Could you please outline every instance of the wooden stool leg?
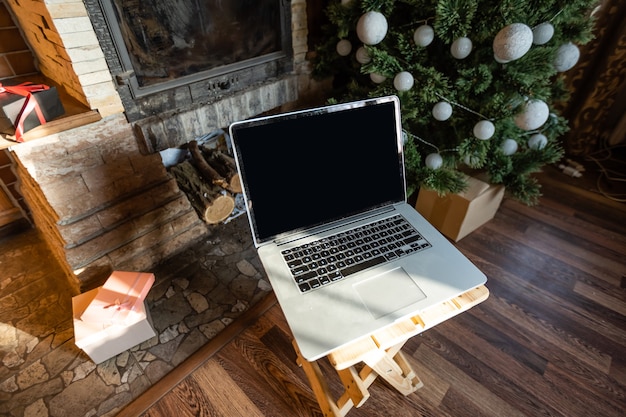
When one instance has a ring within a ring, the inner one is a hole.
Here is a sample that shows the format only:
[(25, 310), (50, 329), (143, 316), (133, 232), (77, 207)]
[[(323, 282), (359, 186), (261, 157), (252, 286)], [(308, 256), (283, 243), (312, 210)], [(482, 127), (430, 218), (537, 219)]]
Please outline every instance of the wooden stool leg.
[(316, 362), (309, 362), (302, 356), (295, 340), (292, 343), (297, 355), (296, 363), (302, 367), (306, 374), (319, 406), (325, 417), (344, 417), (353, 406), (353, 402), (348, 398), (342, 401), (341, 407), (332, 397), (326, 380), (319, 366)]
[(390, 348), (386, 351), (378, 350), (372, 352), (364, 358), (364, 362), (368, 366), (395, 388), (404, 395), (408, 395), (414, 392), (423, 386), (423, 385), (400, 350), (405, 342), (403, 342)]

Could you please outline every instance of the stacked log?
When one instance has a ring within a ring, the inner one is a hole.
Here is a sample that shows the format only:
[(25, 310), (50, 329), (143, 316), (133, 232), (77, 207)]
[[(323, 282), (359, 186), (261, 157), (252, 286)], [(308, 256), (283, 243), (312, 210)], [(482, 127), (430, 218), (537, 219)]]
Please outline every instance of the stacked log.
[(209, 224), (217, 224), (227, 219), (232, 213), (235, 207), (235, 194), (242, 192), (239, 176), (234, 159), (222, 151), (199, 146), (196, 140), (188, 143), (188, 148), (192, 160), (187, 160), (170, 168), (170, 172), (178, 182), (179, 188), (186, 193), (192, 205), (200, 217)]

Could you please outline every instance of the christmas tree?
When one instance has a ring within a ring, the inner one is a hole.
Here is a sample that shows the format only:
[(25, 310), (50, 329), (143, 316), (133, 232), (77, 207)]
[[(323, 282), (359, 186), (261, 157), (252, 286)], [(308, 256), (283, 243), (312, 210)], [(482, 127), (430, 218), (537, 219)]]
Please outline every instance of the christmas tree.
[(505, 185), (510, 195), (529, 205), (535, 204), (540, 196), (540, 186), (533, 174), (543, 166), (557, 161), (564, 155), (558, 139), (567, 129), (567, 121), (557, 114), (556, 104), (564, 102), (569, 94), (562, 79), (564, 73), (576, 64), (580, 53), (578, 47), (592, 39), (593, 20), (590, 14), (595, 0), (331, 0), (325, 10), (329, 23), (323, 28), (324, 40), (317, 48), (314, 74), (319, 77), (333, 76), (335, 89), (332, 102), (395, 94), (401, 101), (407, 186), (410, 193), (423, 186), (443, 194), (462, 191), (466, 186), (466, 172), (486, 172), (491, 183)]

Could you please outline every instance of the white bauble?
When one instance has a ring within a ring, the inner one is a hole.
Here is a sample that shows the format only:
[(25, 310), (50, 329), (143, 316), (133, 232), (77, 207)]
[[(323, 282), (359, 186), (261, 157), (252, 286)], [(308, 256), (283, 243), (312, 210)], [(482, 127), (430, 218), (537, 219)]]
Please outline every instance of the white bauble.
[(375, 45), (381, 42), (386, 35), (388, 28), (388, 24), (386, 18), (382, 13), (374, 11), (370, 11), (361, 16), (358, 21), (356, 30), (358, 38), (366, 45)]
[(518, 147), (518, 143), (513, 139), (508, 139), (504, 140), (500, 147), (501, 150), (504, 155), (512, 155), (517, 151)]
[(570, 42), (561, 46), (557, 50), (554, 62), (554, 66), (557, 71), (562, 72), (567, 71), (575, 66), (579, 59), (580, 55), (579, 48), (574, 44)]
[(431, 44), (434, 39), (434, 29), (430, 25), (424, 24), (416, 29), (414, 33), (413, 39), (417, 46), (425, 47)]
[(357, 49), (356, 54), (356, 59), (359, 63), (364, 64), (371, 62), (371, 58), (368, 53), (364, 46), (362, 46)]
[(433, 117), (437, 120), (444, 121), (450, 118), (452, 114), (453, 110), (452, 106), (447, 102), (444, 101), (436, 103), (432, 110)]
[(533, 35), (533, 44), (538, 45), (542, 45), (546, 44), (550, 40), (551, 40), (554, 34), (554, 28), (552, 24), (548, 22), (545, 22), (538, 25), (532, 29)]
[(393, 82), (394, 86), (397, 90), (401, 92), (410, 90), (414, 84), (414, 77), (410, 73), (406, 71), (402, 71), (395, 76)]
[(529, 100), (524, 106), (521, 112), (514, 117), (515, 125), (521, 129), (528, 131), (537, 129), (543, 125), (547, 120), (549, 116), (549, 108), (547, 104), (541, 100)]
[(370, 73), (370, 78), (374, 83), (379, 84), (385, 81), (386, 79), (387, 78), (383, 75), (376, 73)]
[(474, 155), (468, 155), (465, 155), (463, 162), (470, 167), (478, 167), (480, 160), (478, 156)]
[(491, 138), (495, 132), (495, 125), (491, 121), (485, 120), (481, 120), (475, 125), (473, 129), (473, 133), (475, 137), (481, 140), (486, 140)]
[(531, 136), (528, 140), (528, 146), (530, 149), (539, 150), (543, 149), (546, 145), (548, 141), (546, 136), (542, 134), (538, 133)]
[(509, 62), (520, 58), (527, 53), (532, 45), (533, 37), (533, 33), (529, 26), (522, 23), (515, 23), (502, 28), (495, 37), (493, 43), (493, 47), (494, 53), (498, 60), (504, 62)]
[(440, 154), (436, 153), (432, 153), (428, 155), (427, 156), (425, 160), (425, 165), (429, 168), (434, 169), (438, 169), (442, 166), (443, 162), (443, 160)]
[(455, 59), (463, 59), (470, 55), (473, 46), (472, 42), (469, 38), (465, 37), (461, 37), (456, 39), (451, 46), (451, 53)]
[(349, 55), (352, 49), (352, 45), (350, 41), (346, 39), (342, 39), (337, 43), (336, 48), (337, 53), (341, 56), (345, 56)]

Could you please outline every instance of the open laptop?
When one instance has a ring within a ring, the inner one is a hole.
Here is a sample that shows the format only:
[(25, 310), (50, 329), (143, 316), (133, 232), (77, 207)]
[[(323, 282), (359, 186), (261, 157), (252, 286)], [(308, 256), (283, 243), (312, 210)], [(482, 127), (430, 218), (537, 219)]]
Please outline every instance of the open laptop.
[(412, 207), (406, 203), (400, 105), (396, 95), (257, 118), (233, 123), (229, 129), (241, 180), (254, 243), (274, 291), (303, 356), (310, 361), (323, 357), (333, 350), (397, 321), (412, 316), (429, 307), (455, 297), (486, 282), (486, 277)]

